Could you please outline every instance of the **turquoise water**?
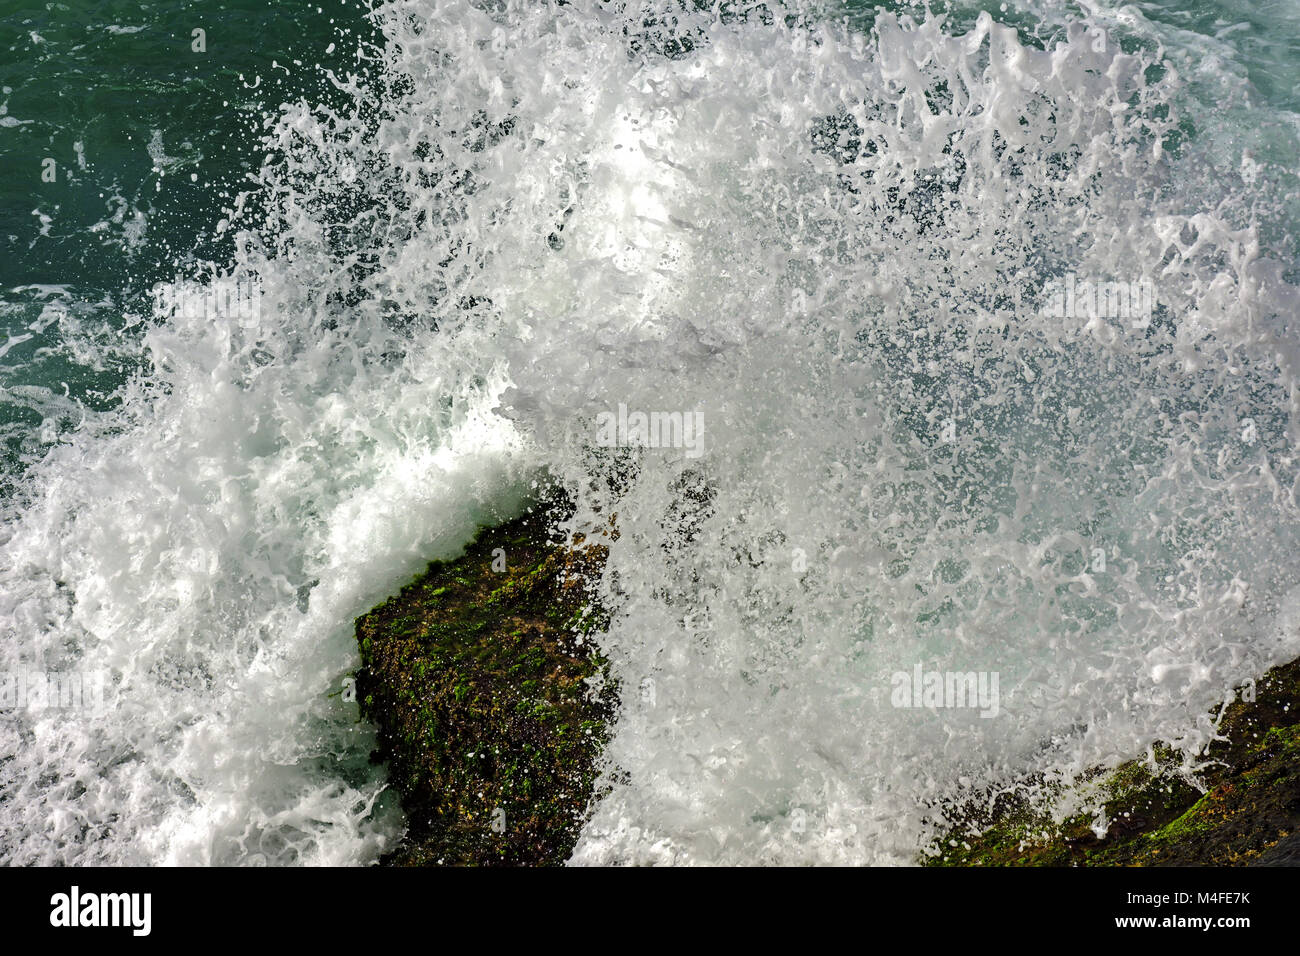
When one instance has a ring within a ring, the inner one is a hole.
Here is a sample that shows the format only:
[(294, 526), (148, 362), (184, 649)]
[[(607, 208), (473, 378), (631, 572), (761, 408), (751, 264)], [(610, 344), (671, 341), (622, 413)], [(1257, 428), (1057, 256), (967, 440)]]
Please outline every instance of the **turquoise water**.
[[(619, 514), (605, 597), (619, 612), (602, 646), (625, 686), (656, 689), (625, 704), (609, 754), (611, 794), (595, 809), (574, 862), (909, 863), (947, 800), (1031, 770), (1059, 779), (1172, 739), (1191, 756), (1210, 731), (1201, 717), (1229, 688), (1300, 651), (1299, 300), (1300, 22), (1289, 4), (955, 4), (949, 9), (811, 0), (779, 10), (728, 5), (407, 1), (366, 4), (220, 3), (30, 5), (0, 17), (0, 232), (1, 672), (106, 674), (108, 713), (5, 707), (0, 731), (0, 860), (27, 863), (369, 864), (401, 833), (402, 819), (345, 688), (357, 661), (350, 622), (434, 558), (457, 553), (477, 526), (517, 512), (542, 471), (569, 485), (585, 532)], [(639, 453), (637, 476), (617, 492), (601, 481), (589, 423), (617, 406), (703, 415), (706, 453), (685, 462), (668, 447)], [(996, 717), (891, 706), (891, 675), (916, 668), (1001, 675)], [(1149, 318), (1044, 314), (1042, 289), (1073, 274), (1086, 281), (1151, 281), (1158, 303)], [(153, 290), (192, 295), (229, 280), (255, 292), (247, 308), (159, 309)], [(681, 487), (707, 485), (700, 512), (682, 516)]]

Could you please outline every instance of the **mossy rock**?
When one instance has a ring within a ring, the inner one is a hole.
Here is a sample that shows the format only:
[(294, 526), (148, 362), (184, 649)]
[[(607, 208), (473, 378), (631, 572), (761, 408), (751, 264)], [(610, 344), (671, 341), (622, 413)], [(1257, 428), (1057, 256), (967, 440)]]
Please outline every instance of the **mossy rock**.
[[(920, 861), (931, 866), (1063, 866), (1270, 865), (1294, 858), (1300, 826), (1300, 664), (1300, 660), (1272, 669), (1259, 681), (1253, 699), (1237, 699), (1223, 712), (1217, 738), (1202, 756), (1207, 765), (1190, 781), (1177, 770), (1179, 762), (1168, 748), (1155, 746), (1154, 761), (1130, 761), (1111, 771), (1093, 770), (1079, 785), (1093, 788), (1107, 824), (1101, 837), (1094, 830), (1094, 814), (1079, 814), (1056, 824), (1042, 808), (1025, 799), (1003, 795), (990, 803), (974, 800), (956, 814), (958, 823), (930, 846)], [(1025, 792), (1042, 781), (1029, 780)]]
[(607, 627), (607, 616), (591, 594), (607, 553), (602, 543), (552, 541), (549, 530), (567, 506), (554, 498), (519, 519), (480, 532), (461, 558), (431, 564), (425, 573), (355, 622), (362, 663), (356, 687), (362, 714), (379, 727), (377, 759), (385, 761), (409, 822), (403, 842), (380, 862), (392, 865), (556, 865), (568, 859), (594, 799), (599, 760), (617, 702), (617, 690), (590, 636)]

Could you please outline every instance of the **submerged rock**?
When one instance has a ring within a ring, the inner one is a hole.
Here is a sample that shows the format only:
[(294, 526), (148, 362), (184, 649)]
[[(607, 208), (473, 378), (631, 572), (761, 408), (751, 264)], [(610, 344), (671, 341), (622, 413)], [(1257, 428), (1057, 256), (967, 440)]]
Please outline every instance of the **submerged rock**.
[(617, 701), (616, 689), (590, 635), (607, 627), (607, 616), (591, 594), (607, 553), (602, 543), (553, 541), (549, 532), (562, 505), (551, 504), (499, 527), (483, 530), (459, 559), (431, 564), (426, 572), (355, 623), (363, 666), (356, 678), (361, 713), (379, 727), (378, 759), (384, 760), (408, 818), (408, 830), (401, 845), (380, 862), (392, 865), (561, 864), (570, 855), (595, 795), (598, 764)]
[(971, 802), (958, 816), (960, 822), (931, 846), (923, 861), (929, 865), (964, 866), (1039, 866), (1294, 865), (1300, 858), (1300, 666), (1300, 660), (1270, 670), (1258, 683), (1252, 699), (1234, 701), (1223, 713), (1216, 739), (1202, 756), (1203, 764), (1193, 776), (1180, 771), (1175, 755), (1166, 748), (1153, 747), (1153, 760), (1128, 762), (1109, 772), (1095, 771), (1081, 786), (1094, 789), (1101, 812), (1078, 813), (1057, 824), (1045, 810), (1003, 793), (990, 803)]

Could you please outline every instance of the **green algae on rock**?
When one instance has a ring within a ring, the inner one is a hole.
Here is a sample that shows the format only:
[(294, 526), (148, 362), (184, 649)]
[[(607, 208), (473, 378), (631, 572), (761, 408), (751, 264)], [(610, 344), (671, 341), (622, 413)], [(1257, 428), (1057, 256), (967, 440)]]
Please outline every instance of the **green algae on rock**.
[(1192, 779), (1176, 771), (1179, 762), (1169, 749), (1156, 745), (1148, 761), (1130, 761), (1109, 772), (1094, 771), (1081, 786), (1093, 788), (1102, 813), (1080, 813), (1056, 824), (1045, 811), (1005, 793), (982, 807), (973, 802), (962, 810), (958, 824), (940, 837), (922, 858), (923, 864), (943, 866), (1070, 866), (1271, 865), (1296, 861), (1296, 837), (1300, 832), (1300, 664), (1299, 660), (1271, 669), (1245, 697), (1234, 701), (1221, 713), (1215, 741), (1203, 752), (1203, 764)]
[(607, 616), (591, 593), (607, 552), (602, 543), (552, 541), (549, 532), (559, 509), (553, 504), (495, 528), (484, 529), (459, 559), (435, 563), (400, 592), (356, 621), (362, 664), (356, 687), (362, 714), (379, 727), (378, 759), (384, 760), (408, 818), (408, 832), (399, 847), (380, 862), (394, 865), (542, 865), (563, 863), (569, 856), (592, 803), (599, 759), (617, 701), (616, 689), (590, 635), (607, 627)]

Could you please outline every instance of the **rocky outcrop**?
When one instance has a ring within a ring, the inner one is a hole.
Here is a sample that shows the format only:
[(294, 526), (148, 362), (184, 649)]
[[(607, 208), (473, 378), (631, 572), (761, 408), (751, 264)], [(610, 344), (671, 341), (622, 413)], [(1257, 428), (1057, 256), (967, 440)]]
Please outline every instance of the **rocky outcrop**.
[(1093, 788), (1103, 813), (1079, 813), (1057, 824), (1046, 810), (1006, 794), (991, 801), (973, 801), (957, 814), (958, 823), (931, 846), (922, 861), (933, 866), (1070, 866), (1296, 865), (1300, 857), (1300, 660), (1270, 670), (1249, 693), (1230, 704), (1222, 716), (1216, 741), (1203, 753), (1201, 770), (1188, 777), (1167, 747), (1153, 747), (1154, 760), (1132, 761), (1108, 772), (1094, 771), (1080, 786)]
[(362, 661), (356, 687), (362, 714), (379, 728), (377, 759), (384, 760), (408, 818), (408, 830), (400, 846), (381, 862), (398, 865), (541, 865), (562, 863), (569, 857), (593, 799), (599, 759), (617, 701), (616, 690), (590, 636), (607, 625), (605, 613), (593, 598), (591, 586), (603, 566), (606, 550), (600, 542), (555, 542), (548, 532), (565, 506), (553, 500), (521, 518), (482, 532), (459, 559), (431, 564), (427, 571), (355, 623)]

